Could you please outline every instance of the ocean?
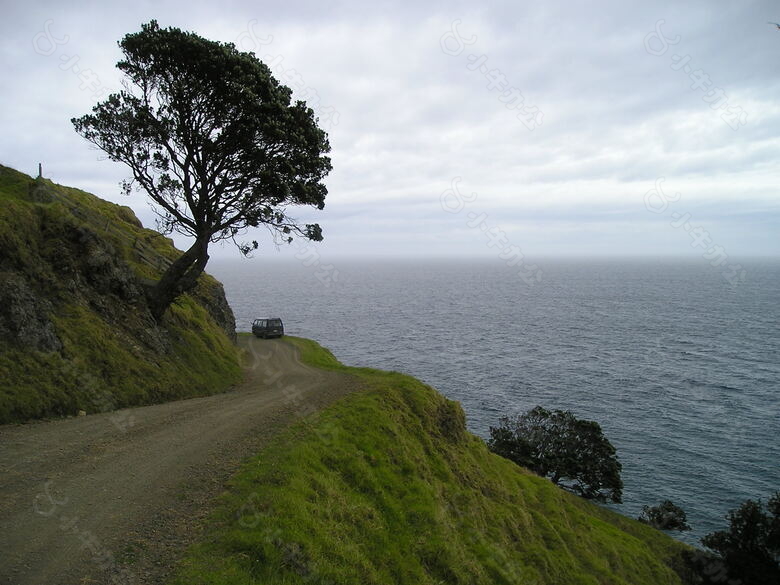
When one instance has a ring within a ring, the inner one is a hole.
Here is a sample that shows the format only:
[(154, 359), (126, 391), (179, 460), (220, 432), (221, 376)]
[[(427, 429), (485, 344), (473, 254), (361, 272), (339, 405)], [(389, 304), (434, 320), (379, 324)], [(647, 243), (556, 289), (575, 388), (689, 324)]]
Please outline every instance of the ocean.
[(780, 487), (780, 261), (743, 262), (745, 281), (735, 287), (705, 260), (553, 260), (537, 263), (543, 271), (542, 281), (529, 286), (505, 265), (482, 261), (342, 261), (326, 265), (318, 260), (270, 260), (258, 258), (212, 261), (208, 270), (223, 282), (240, 331), (248, 331), (254, 318), (280, 315), (289, 334), (311, 338), (332, 350), (344, 364), (408, 372), (463, 405), (471, 431), (485, 438), (501, 416), (523, 412), (537, 405), (574, 411), (577, 417), (599, 421), (623, 465), (624, 503), (610, 507), (635, 518), (644, 506), (670, 499), (686, 511), (692, 532), (673, 535), (695, 545), (704, 534), (727, 527), (725, 514), (748, 498), (765, 500)]

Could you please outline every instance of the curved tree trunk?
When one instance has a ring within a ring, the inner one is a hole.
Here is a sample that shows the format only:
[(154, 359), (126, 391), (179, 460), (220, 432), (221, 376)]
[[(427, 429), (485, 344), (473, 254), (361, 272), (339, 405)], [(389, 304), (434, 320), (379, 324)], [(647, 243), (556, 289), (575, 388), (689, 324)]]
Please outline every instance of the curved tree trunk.
[(155, 286), (149, 290), (147, 294), (150, 310), (155, 319), (159, 322), (168, 308), (178, 297), (194, 288), (200, 275), (204, 270), (209, 258), (208, 253), (209, 237), (195, 239), (195, 243), (175, 261), (169, 267)]

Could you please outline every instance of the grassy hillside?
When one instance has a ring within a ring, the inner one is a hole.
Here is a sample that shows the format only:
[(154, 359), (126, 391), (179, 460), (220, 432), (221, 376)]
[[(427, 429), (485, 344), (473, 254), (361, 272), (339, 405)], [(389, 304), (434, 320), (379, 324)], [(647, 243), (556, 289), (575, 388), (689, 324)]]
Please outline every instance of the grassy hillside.
[(210, 521), (203, 542), (193, 547), (172, 585), (301, 584), (409, 584), (656, 585), (681, 583), (669, 564), (684, 546), (655, 530), (569, 494), (488, 451), (483, 441), (466, 431), (462, 408), (415, 379), (396, 373), (342, 367), (328, 351), (308, 340), (288, 338), (300, 348), (304, 361), (319, 368), (348, 371), (363, 379), (366, 390), (352, 395), (312, 418), (300, 422), (240, 470)]
[(142, 285), (158, 277), (169, 262), (180, 254), (169, 239), (143, 227), (129, 208), (106, 202), (88, 193), (31, 177), (0, 165), (0, 423), (47, 416), (74, 415), (81, 409), (88, 413), (222, 391), (238, 380), (242, 374), (234, 341), (234, 323), (220, 283), (204, 274), (195, 292), (176, 301), (161, 327), (149, 316)]

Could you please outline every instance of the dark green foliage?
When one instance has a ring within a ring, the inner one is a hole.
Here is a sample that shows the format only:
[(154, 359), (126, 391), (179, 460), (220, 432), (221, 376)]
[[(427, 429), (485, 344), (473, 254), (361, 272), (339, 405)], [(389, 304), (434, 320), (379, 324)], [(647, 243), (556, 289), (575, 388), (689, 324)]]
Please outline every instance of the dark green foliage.
[(744, 585), (739, 581), (730, 579), (725, 565), (722, 559), (716, 555), (700, 549), (687, 548), (681, 550), (677, 558), (673, 560), (672, 565), (675, 571), (685, 585)]
[(539, 406), (515, 418), (501, 417), (499, 427), (491, 427), (489, 445), (492, 451), (517, 463), (588, 499), (620, 501), (622, 494), (621, 465), (617, 459), (615, 449), (603, 434), (600, 425), (593, 421), (577, 419), (570, 411), (548, 410)]
[(307, 205), (322, 209), (327, 191), (322, 181), (331, 169), (327, 134), (318, 127), (313, 111), (302, 101), (291, 102), (291, 90), (280, 84), (253, 54), (239, 52), (233, 44), (211, 41), (176, 28), (161, 29), (153, 20), (138, 33), (128, 34), (119, 44), (125, 58), (116, 65), (126, 76), (126, 90), (111, 95), (93, 108), (93, 113), (72, 120), (77, 132), (106, 152), (111, 160), (126, 163), (134, 176), (125, 189), (137, 186), (146, 191), (155, 204), (163, 233), (175, 231), (195, 238), (193, 246), (172, 265), (149, 295), (154, 315), (159, 319), (175, 297), (191, 289), (208, 261), (208, 243), (230, 239), (246, 254), (257, 247), (257, 243), (243, 244), (235, 240), (246, 228), (264, 225), (288, 243), (294, 234), (316, 241), (323, 239), (318, 224), (300, 225), (286, 214), (288, 205)]
[(639, 521), (650, 525), (657, 529), (666, 530), (676, 530), (683, 531), (692, 529), (688, 524), (685, 511), (669, 500), (664, 500), (660, 505), (652, 507), (644, 506), (641, 514), (638, 519)]
[(727, 517), (729, 524), (728, 530), (714, 532), (702, 538), (702, 543), (708, 548), (717, 553), (722, 560), (729, 578), (743, 585), (764, 585), (780, 583), (780, 492), (776, 492), (765, 505), (761, 501), (748, 500), (737, 509), (730, 512)]

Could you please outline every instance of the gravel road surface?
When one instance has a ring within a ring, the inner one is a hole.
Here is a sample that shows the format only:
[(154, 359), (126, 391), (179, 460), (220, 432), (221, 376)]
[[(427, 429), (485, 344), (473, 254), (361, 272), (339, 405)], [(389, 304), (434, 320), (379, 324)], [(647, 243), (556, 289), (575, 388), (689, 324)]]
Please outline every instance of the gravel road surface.
[(212, 396), (61, 420), (0, 426), (0, 585), (163, 584), (188, 544), (199, 538), (203, 518), (211, 511), (215, 497), (225, 489), (225, 483), (244, 458), (261, 450), (268, 440), (304, 413), (320, 409), (359, 387), (357, 380), (346, 375), (318, 370), (299, 363), (297, 348), (282, 340), (261, 340), (242, 335), (239, 342), (248, 352), (245, 381), (230, 392)]

